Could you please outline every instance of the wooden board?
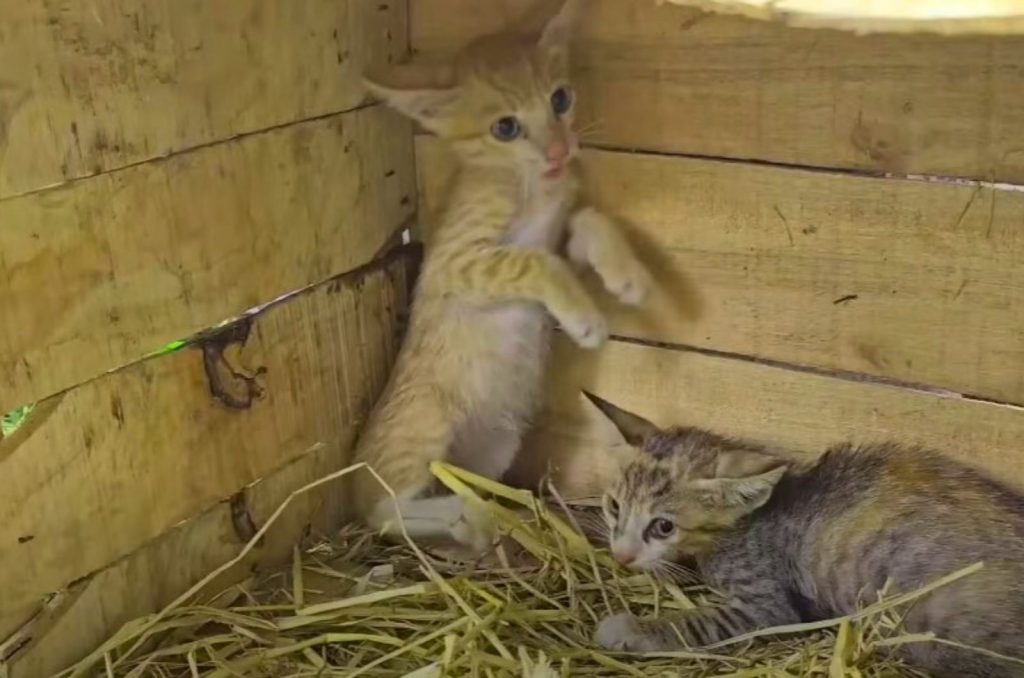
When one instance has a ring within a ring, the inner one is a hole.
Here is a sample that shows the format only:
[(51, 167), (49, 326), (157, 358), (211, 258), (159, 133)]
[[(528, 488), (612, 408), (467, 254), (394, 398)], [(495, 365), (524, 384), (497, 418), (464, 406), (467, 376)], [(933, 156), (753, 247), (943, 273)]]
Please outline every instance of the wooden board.
[(1019, 34), (1024, 32), (1024, 0), (886, 0), (882, 2), (866, 3), (861, 0), (655, 0), (712, 11), (737, 14), (763, 20), (774, 20), (793, 26), (842, 29), (862, 34), (874, 32), (926, 32), (950, 35), (971, 34)]
[[(839, 32), (788, 28), (775, 24), (642, 0), (592, 0), (577, 57), (581, 119), (601, 122), (586, 140), (600, 146), (759, 160), (791, 164), (961, 176), (1024, 182), (1024, 148), (1018, 132), (1024, 111), (1024, 37), (857, 36)], [(514, 22), (539, 1), (550, 7), (555, 0), (494, 0), (486, 13), (474, 10), (479, 0), (411, 0), (412, 44), (423, 60), (440, 59), (472, 38)]]
[(0, 273), (3, 322), (0, 326), (0, 412), (40, 399), (141, 357), (258, 304), (367, 262), (416, 208), (410, 125), (379, 106), (303, 123), (70, 184), (60, 188), (0, 202)]
[[(25, 629), (25, 643), (9, 664), (10, 678), (35, 678), (50, 676), (87, 656), (126, 623), (159, 610), (238, 554), (248, 540), (235, 529), (230, 502), (222, 502), (200, 515), (172, 529), (130, 555), (64, 591), (62, 602), (34, 625)], [(347, 511), (344, 491), (339, 490), (340, 480), (295, 498), (266, 534), (263, 542), (250, 555), (202, 590), (201, 601), (217, 595), (228, 586), (279, 565), (311, 525), (320, 531), (336, 526)], [(343, 467), (347, 460), (347, 450), (339, 445), (311, 451), (245, 490), (245, 506), (257, 529), (263, 526), (272, 512), (296, 489), (318, 480)]]
[(357, 0), (268, 0), (264, 2), (185, 0), (101, 0), (89, 3), (36, 0), (0, 0), (0, 149), (0, 198), (139, 162), (192, 147), (286, 123), (354, 108), (365, 98), (358, 80), (367, 65), (399, 58), (407, 51), (406, 3)]
[(556, 344), (547, 397), (549, 406), (538, 426), (539, 432), (522, 453), (512, 479), (533, 488), (551, 460), (555, 481), (569, 497), (599, 494), (615, 468), (624, 444), (615, 430), (580, 393), (581, 387), (663, 425), (690, 425), (786, 447), (798, 456), (814, 457), (830, 445), (850, 441), (862, 443), (892, 441), (932, 447), (1024, 490), (1024, 409), (857, 381), (844, 380), (737, 360), (613, 341), (599, 352), (582, 352), (563, 339)]
[[(645, 313), (629, 313), (610, 302), (614, 333), (832, 370), (845, 370), (934, 386), (1013, 403), (1024, 403), (1024, 232), (1024, 192), (945, 183), (876, 178), (666, 156), (590, 151), (583, 154), (588, 188), (599, 204), (630, 226), (635, 240), (663, 288)], [(421, 213), (429, 215), (441, 197), (452, 163), (433, 138), (418, 139)]]
[(406, 309), (410, 256), (407, 250), (379, 263), (328, 282), (266, 310), (247, 324), (172, 354), (147, 360), (79, 387), (38, 406), (21, 432), (0, 441), (0, 477), (5, 479), (0, 508), (0, 624), (64, 586), (107, 565), (308, 451), (317, 443), (347, 450), (385, 381), (398, 346), (398, 317)]

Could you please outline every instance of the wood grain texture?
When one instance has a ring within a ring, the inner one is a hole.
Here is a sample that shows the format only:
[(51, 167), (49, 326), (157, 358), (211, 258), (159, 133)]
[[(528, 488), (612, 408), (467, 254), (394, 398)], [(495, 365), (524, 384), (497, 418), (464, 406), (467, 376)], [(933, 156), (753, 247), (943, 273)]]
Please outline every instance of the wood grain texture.
[(175, 353), (146, 360), (55, 397), (32, 413), (31, 435), (0, 440), (0, 475), (5, 481), (0, 503), (0, 620), (24, 613), (26, 605), (39, 604), (46, 595), (104, 567), (298, 457), (317, 444), (347, 451), (386, 379), (398, 345), (398, 317), (407, 307), (410, 255), (404, 254), (325, 283), (268, 309), (252, 320), (247, 333), (235, 329)]
[(232, 141), (0, 203), (0, 280), (3, 287), (3, 322), (0, 326), (0, 412), (39, 399), (131, 361), (259, 304), (367, 262), (415, 210), (415, 185), (410, 124), (378, 106)]
[(1019, 34), (1024, 32), (1024, 0), (888, 0), (884, 2), (866, 3), (861, 0), (655, 0), (712, 11), (737, 14), (763, 20), (778, 21), (793, 26), (842, 29), (861, 34), (876, 32), (895, 32), (902, 33), (923, 32), (949, 35), (972, 34)]
[(617, 466), (624, 444), (616, 431), (579, 392), (583, 388), (663, 425), (690, 425), (786, 447), (797, 456), (814, 457), (833, 444), (893, 441), (934, 448), (1024, 490), (1024, 409), (859, 381), (844, 380), (732, 359), (613, 341), (599, 352), (581, 352), (563, 338), (556, 344), (547, 396), (548, 404), (533, 440), (528, 442), (511, 474), (514, 481), (533, 488), (552, 463), (554, 481), (568, 497), (598, 495)]
[[(759, 160), (790, 164), (960, 176), (1024, 182), (1024, 147), (1017, 133), (1024, 115), (1024, 37), (857, 36), (842, 32), (788, 28), (781, 25), (640, 0), (593, 0), (576, 57), (582, 121), (597, 120), (600, 124), (587, 141), (601, 146)], [(411, 0), (412, 46), (426, 62), (443, 57), (472, 38), (518, 21), (530, 9), (553, 6), (554, 0), (494, 0), (487, 12), (474, 11), (478, 0)]]
[[(1024, 403), (1024, 236), (1024, 192), (969, 185), (877, 178), (665, 156), (589, 151), (583, 157), (588, 192), (597, 203), (630, 227), (634, 242), (660, 282), (661, 291), (644, 312), (627, 312), (592, 285), (612, 317), (614, 333), (833, 370), (845, 370), (933, 386), (1007, 402)], [(439, 203), (452, 162), (433, 138), (417, 138), (422, 215), (429, 215)]]
[(244, 133), (353, 108), (365, 98), (359, 79), (367, 65), (401, 58), (407, 50), (406, 3), (357, 0), (267, 0), (259, 2), (240, 0), (98, 0), (90, 3), (40, 0), (0, 0), (0, 151), (0, 198), (123, 166)]
[[(124, 624), (159, 610), (222, 565), (236, 556), (245, 543), (233, 526), (231, 506), (226, 501), (177, 526), (116, 563), (75, 584), (56, 607), (29, 630), (28, 641), (9, 663), (9, 678), (38, 678), (52, 675), (89, 655)], [(199, 600), (211, 599), (232, 584), (263, 573), (282, 563), (310, 526), (321, 531), (333, 528), (347, 512), (346, 493), (340, 490), (341, 480), (297, 497), (267, 532), (262, 543), (248, 556), (204, 588)], [(343, 467), (347, 460), (347, 448), (332, 446), (311, 451), (245, 489), (246, 507), (256, 526), (263, 526), (267, 518), (294, 491)]]

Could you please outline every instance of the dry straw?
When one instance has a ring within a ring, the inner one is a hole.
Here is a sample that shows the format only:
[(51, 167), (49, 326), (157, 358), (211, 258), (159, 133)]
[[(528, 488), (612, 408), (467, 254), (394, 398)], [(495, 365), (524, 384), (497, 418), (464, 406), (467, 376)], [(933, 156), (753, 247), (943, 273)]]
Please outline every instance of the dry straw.
[(273, 575), (232, 587), (209, 600), (196, 597), (210, 582), (242, 559), (297, 496), (364, 467), (356, 464), (294, 492), (239, 554), (157, 614), (131, 622), (79, 664), (60, 676), (213, 678), (331, 676), (519, 676), (537, 678), (560, 676), (917, 676), (881, 651), (904, 642), (934, 642), (927, 636), (902, 634), (899, 614), (919, 596), (977, 570), (978, 564), (917, 592), (884, 599), (849, 617), (767, 630), (704, 649), (641, 656), (603, 652), (589, 640), (600, 617), (624, 609), (640, 614), (654, 614), (716, 601), (713, 590), (624, 572), (582, 536), (578, 524), (596, 519), (587, 507), (541, 503), (532, 495), (439, 463), (432, 469), (441, 482), (466, 500), (487, 507), (506, 536), (485, 563), (464, 564), (438, 558), (410, 543), (391, 545), (358, 528), (349, 527), (329, 539), (314, 540), (293, 552), (291, 565)]

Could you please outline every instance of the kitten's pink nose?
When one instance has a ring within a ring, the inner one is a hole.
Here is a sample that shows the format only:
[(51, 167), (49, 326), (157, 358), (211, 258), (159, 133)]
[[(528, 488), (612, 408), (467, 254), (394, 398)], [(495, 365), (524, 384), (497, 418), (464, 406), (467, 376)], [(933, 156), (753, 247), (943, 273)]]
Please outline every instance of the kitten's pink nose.
[(553, 164), (560, 164), (565, 161), (569, 154), (569, 145), (565, 140), (557, 139), (550, 142), (547, 147), (545, 153), (546, 159)]
[(638, 554), (634, 551), (619, 551), (613, 553), (614, 560), (620, 564), (627, 567), (635, 562)]

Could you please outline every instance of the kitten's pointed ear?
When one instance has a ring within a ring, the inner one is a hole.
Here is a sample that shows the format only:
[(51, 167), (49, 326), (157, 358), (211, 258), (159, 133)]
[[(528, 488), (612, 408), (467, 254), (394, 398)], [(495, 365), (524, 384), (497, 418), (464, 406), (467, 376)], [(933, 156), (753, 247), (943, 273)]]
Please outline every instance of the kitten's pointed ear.
[(451, 117), (459, 95), (459, 87), (400, 87), (387, 85), (364, 77), (363, 82), (369, 92), (396, 110), (415, 120), (433, 133), (442, 133)]
[(659, 431), (657, 426), (645, 419), (620, 408), (586, 391), (582, 392), (618, 429), (627, 443), (635, 447), (643, 447), (646, 440)]
[(695, 484), (700, 491), (700, 500), (707, 505), (722, 509), (728, 509), (738, 517), (754, 511), (767, 502), (786, 470), (786, 466), (779, 466), (764, 473), (736, 478), (716, 478), (697, 481)]
[(547, 55), (550, 60), (558, 62), (560, 65), (567, 66), (570, 43), (575, 34), (578, 27), (582, 20), (584, 0), (565, 0), (559, 12), (547, 23), (542, 32), (538, 45), (538, 49)]
[(721, 451), (718, 456), (715, 472), (715, 478), (744, 478), (759, 475), (786, 465), (786, 460), (768, 453), (752, 450), (740, 450)]
[(754, 510), (764, 504), (771, 495), (775, 486), (785, 473), (787, 466), (787, 460), (763, 451), (747, 449), (734, 449), (718, 453), (714, 480), (706, 481), (713, 488), (719, 502), (744, 514)]

